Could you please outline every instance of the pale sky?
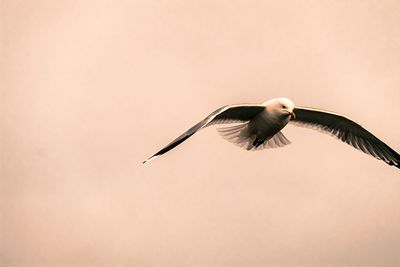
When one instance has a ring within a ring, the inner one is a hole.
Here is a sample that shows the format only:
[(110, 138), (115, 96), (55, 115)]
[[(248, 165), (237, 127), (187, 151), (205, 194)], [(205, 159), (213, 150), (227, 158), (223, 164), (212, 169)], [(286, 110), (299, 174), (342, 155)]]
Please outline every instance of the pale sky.
[(280, 149), (247, 152), (222, 139), (212, 127), (203, 130), (172, 151), (145, 165), (140, 163), (221, 105), (241, 103), (260, 103), (275, 97), (288, 97), (297, 105), (314, 107), (341, 113), (363, 125), (395, 150), (400, 152), (400, 1), (394, 1), (114, 1), (5, 1), (0, 6), (1, 80), (0, 266), (347, 266), (400, 266), (400, 170), (387, 165), (329, 136), (307, 129), (288, 127), (283, 131), (292, 144)]

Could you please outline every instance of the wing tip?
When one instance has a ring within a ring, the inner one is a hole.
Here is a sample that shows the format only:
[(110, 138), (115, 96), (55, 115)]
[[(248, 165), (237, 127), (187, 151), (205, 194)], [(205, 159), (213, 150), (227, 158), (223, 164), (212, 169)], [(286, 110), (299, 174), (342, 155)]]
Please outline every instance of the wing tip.
[(153, 155), (155, 156), (152, 156), (142, 162), (142, 164), (144, 164), (152, 160), (153, 160), (159, 156), (157, 155)]

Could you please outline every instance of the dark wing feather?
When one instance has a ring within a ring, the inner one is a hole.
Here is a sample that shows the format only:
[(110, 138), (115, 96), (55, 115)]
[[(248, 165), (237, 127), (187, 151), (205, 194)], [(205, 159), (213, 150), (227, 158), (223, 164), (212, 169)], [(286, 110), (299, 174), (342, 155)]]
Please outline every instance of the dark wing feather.
[(246, 122), (250, 120), (265, 109), (265, 106), (261, 105), (242, 104), (240, 105), (235, 105), (225, 106), (218, 109), (213, 112), (208, 116), (185, 132), (155, 154), (142, 163), (145, 163), (153, 158), (161, 155), (167, 152), (183, 142), (195, 133), (203, 128), (214, 124), (221, 123)]
[(290, 121), (296, 125), (314, 128), (333, 135), (342, 141), (376, 158), (384, 161), (388, 164), (400, 168), (400, 155), (395, 151), (363, 127), (346, 117), (336, 114), (324, 111), (309, 108), (300, 107), (293, 109), (297, 119)]

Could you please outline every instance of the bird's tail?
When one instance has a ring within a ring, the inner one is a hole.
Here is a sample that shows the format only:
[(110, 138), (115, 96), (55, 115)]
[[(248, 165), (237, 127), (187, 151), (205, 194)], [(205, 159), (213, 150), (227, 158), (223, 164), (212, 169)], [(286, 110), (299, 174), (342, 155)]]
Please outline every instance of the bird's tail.
[(250, 151), (260, 150), (270, 148), (282, 147), (291, 143), (290, 142), (283, 134), (284, 133), (279, 132), (270, 138), (262, 140), (257, 138), (256, 134), (250, 134), (248, 130), (248, 123), (244, 123), (238, 125), (220, 128), (216, 129), (222, 137), (232, 143), (246, 150)]

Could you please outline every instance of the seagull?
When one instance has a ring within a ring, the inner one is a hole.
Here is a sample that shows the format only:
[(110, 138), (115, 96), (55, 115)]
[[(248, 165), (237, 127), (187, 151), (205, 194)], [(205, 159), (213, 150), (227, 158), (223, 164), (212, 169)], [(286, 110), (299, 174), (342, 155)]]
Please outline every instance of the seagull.
[[(297, 107), (289, 98), (275, 98), (260, 104), (241, 104), (224, 106), (214, 111), (208, 116), (185, 132), (152, 156), (142, 163), (145, 163), (164, 154), (179, 145), (200, 130), (209, 126), (217, 124), (225, 124), (225, 127), (217, 129), (220, 135), (230, 142), (248, 151), (255, 151), (264, 149), (282, 147), (291, 143), (282, 133), (282, 129), (289, 124), (315, 129), (321, 132), (329, 134), (361, 151), (374, 157), (379, 160), (383, 160), (387, 164), (400, 168), (400, 155), (395, 151), (359, 124), (348, 118), (342, 115), (335, 113), (307, 107)], [(232, 126), (226, 126), (226, 124), (235, 124)]]

